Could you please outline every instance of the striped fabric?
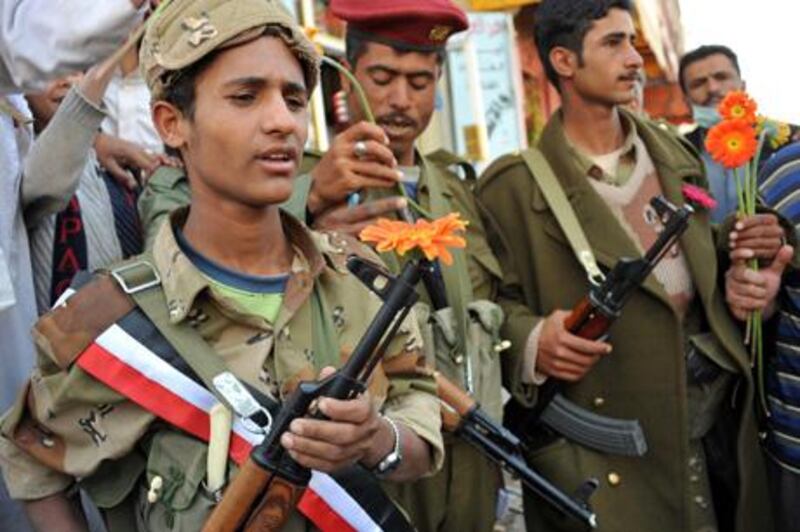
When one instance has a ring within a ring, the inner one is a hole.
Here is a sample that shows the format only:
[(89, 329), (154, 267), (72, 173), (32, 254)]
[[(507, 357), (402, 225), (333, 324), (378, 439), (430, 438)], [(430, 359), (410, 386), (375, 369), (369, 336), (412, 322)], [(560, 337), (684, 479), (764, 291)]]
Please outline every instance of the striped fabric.
[[(778, 464), (784, 468), (800, 474), (800, 272), (792, 270), (784, 277), (783, 288), (779, 296), (780, 308), (774, 332), (774, 341), (767, 344), (766, 388), (771, 415), (767, 422), (766, 448)], [(796, 229), (800, 232), (800, 142), (785, 147), (773, 155), (764, 165), (760, 174), (760, 192), (765, 204), (773, 208), (795, 224)]]

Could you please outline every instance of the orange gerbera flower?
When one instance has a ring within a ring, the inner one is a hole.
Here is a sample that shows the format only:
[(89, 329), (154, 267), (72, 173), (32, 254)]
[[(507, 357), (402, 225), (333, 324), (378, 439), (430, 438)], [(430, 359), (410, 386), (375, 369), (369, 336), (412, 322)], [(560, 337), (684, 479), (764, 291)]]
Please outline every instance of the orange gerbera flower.
[(459, 213), (452, 213), (446, 216), (430, 222), (426, 220), (421, 219), (412, 224), (406, 222), (394, 221), (383, 218), (376, 223), (364, 229), (359, 236), (362, 241), (374, 243), (376, 250), (380, 252), (395, 251), (401, 256), (413, 249), (420, 249), (428, 260), (440, 259), (446, 265), (452, 264), (452, 255), (447, 248), (464, 248), (466, 244), (464, 238), (454, 233), (465, 230), (467, 222), (460, 219)]
[(710, 129), (705, 141), (705, 147), (715, 161), (729, 169), (740, 167), (749, 161), (755, 154), (757, 147), (755, 128), (744, 120), (725, 120)]
[(731, 91), (725, 97), (719, 105), (718, 110), (723, 119), (728, 120), (743, 120), (753, 125), (756, 121), (757, 103), (743, 91)]

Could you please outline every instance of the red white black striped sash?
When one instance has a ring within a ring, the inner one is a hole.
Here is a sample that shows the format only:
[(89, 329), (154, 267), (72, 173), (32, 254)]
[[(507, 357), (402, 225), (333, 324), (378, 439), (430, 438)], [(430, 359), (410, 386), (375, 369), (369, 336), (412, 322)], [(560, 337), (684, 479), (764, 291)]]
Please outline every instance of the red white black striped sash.
[[(141, 311), (137, 308), (101, 333), (77, 358), (76, 363), (80, 368), (104, 384), (166, 422), (204, 441), (208, 441), (210, 433), (210, 409), (218, 402)], [(323, 531), (356, 531), (411, 530), (410, 526), (394, 506), (388, 508), (385, 494), (376, 495), (374, 486), (364, 484), (364, 475), (349, 470), (333, 476), (313, 470), (311, 480), (298, 505), (298, 510)], [(239, 418), (234, 418), (230, 444), (230, 458), (238, 464), (244, 463), (251, 450), (264, 436), (247, 430)], [(59, 301), (63, 301), (75, 292), (70, 289)]]

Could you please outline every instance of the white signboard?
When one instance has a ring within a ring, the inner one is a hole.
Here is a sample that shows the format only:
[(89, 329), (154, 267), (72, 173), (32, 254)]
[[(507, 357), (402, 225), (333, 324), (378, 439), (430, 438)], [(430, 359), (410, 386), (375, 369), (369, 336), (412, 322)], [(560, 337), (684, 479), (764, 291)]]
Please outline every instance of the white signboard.
[[(460, 155), (486, 163), (502, 155), (525, 147), (524, 124), (517, 81), (518, 77), (512, 17), (505, 13), (470, 13), (470, 29), (466, 38), (455, 39), (448, 55), (448, 70), (455, 149)], [(488, 141), (485, 147), (479, 144)], [(485, 134), (478, 129), (484, 128)], [(470, 43), (463, 42), (470, 38)]]

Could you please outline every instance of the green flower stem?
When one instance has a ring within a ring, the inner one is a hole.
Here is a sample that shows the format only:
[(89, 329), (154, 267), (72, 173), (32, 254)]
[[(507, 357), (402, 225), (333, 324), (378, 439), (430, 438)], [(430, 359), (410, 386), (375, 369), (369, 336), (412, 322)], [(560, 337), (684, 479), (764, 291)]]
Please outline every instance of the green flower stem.
[[(337, 61), (322, 54), (321, 62), (332, 67), (346, 77), (355, 90), (360, 105), (367, 121), (372, 124), (376, 124), (376, 120), (368, 102), (364, 89), (354, 75), (343, 65)], [(398, 182), (397, 188), (410, 207), (416, 211), (419, 215), (429, 220), (433, 220), (433, 216), (417, 202), (409, 196), (402, 184)]]
[(738, 167), (733, 169), (733, 175), (735, 183), (738, 202), (738, 207), (737, 212), (740, 214), (745, 214), (746, 209), (746, 205), (744, 197), (744, 184), (742, 180), (742, 176), (740, 174), (742, 169)]
[[(770, 413), (766, 396), (764, 373), (763, 330), (762, 311), (756, 311), (750, 315), (754, 322), (754, 332), (751, 345), (751, 352), (755, 349), (756, 369), (756, 383), (758, 390), (759, 400), (764, 413), (766, 417), (770, 417)], [(751, 190), (751, 214), (755, 214), (758, 195), (758, 167), (763, 146), (767, 136), (767, 128), (765, 127), (759, 136), (756, 153), (752, 163), (750, 174), (751, 180), (750, 186)], [(757, 271), (759, 267), (757, 259), (752, 259), (751, 264), (751, 269)]]
[(376, 124), (374, 115), (369, 105), (364, 89), (352, 73), (339, 62), (327, 56), (323, 55), (321, 57), (322, 63), (332, 67), (345, 76), (354, 88), (362, 110), (368, 122), (372, 124)]

